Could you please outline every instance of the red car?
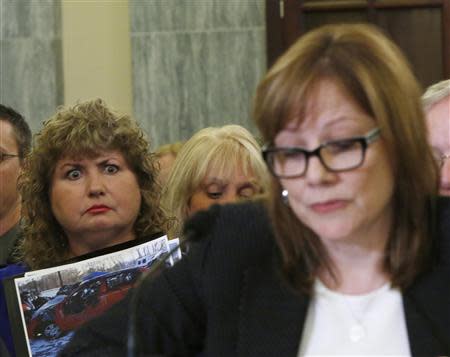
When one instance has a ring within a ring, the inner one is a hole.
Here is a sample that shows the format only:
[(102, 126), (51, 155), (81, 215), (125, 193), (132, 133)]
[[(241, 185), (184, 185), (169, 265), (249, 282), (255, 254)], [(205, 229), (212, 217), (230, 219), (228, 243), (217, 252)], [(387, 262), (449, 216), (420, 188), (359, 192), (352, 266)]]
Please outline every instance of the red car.
[(124, 298), (128, 291), (134, 284), (139, 276), (145, 269), (143, 268), (133, 268), (110, 273), (103, 273), (80, 283), (69, 295), (57, 295), (51, 300), (35, 311), (27, 325), (27, 330), (29, 338), (40, 337), (42, 336), (49, 339), (57, 338), (63, 333), (77, 328), (84, 323), (93, 318), (103, 313), (116, 303)]

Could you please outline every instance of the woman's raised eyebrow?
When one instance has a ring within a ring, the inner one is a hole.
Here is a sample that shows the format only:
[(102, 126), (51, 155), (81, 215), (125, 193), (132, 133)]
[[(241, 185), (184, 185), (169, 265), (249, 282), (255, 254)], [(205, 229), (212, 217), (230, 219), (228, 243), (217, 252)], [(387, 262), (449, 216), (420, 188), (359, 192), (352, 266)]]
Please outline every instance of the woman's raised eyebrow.
[(67, 167), (73, 167), (77, 168), (82, 167), (82, 164), (78, 162), (74, 161), (68, 161), (56, 166), (56, 169), (63, 169)]
[(111, 158), (107, 158), (97, 162), (98, 163), (96, 164), (101, 166), (109, 164), (111, 160)]

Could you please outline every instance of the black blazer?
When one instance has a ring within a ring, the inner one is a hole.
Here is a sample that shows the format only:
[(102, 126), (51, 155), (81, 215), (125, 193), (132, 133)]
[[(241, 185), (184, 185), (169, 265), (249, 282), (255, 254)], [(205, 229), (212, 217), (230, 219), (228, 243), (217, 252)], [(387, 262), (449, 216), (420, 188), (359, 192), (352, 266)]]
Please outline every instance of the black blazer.
[[(264, 209), (259, 204), (240, 204), (228, 206), (215, 207), (209, 211), (207, 219), (200, 225), (200, 232), (209, 231), (200, 241), (192, 244), (189, 254), (173, 268), (166, 271), (152, 281), (146, 281), (137, 307), (139, 314), (138, 336), (145, 355), (161, 354), (174, 356), (197, 355), (202, 352), (206, 356), (297, 356), (309, 301), (307, 296), (296, 293), (284, 284), (274, 264), (277, 252), (268, 218)], [(411, 351), (414, 356), (450, 355), (450, 199), (442, 199), (439, 203), (440, 216), (436, 241), (439, 251), (434, 268), (420, 277), (403, 295), (406, 321)], [(77, 332), (61, 356), (100, 356), (125, 355), (126, 341), (126, 327), (130, 299), (128, 298), (109, 313), (90, 323)]]

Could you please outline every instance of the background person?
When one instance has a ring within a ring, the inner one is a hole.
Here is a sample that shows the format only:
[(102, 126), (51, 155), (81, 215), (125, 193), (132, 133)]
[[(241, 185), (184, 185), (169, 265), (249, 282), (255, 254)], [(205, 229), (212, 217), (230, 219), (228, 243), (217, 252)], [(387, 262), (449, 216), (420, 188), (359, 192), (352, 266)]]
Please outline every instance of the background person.
[(157, 159), (159, 164), (158, 182), (163, 186), (166, 184), (169, 175), (175, 161), (177, 155), (184, 143), (183, 141), (173, 143), (164, 145), (158, 148), (155, 153)]
[(12, 263), (13, 259), (12, 253), (17, 242), (20, 232), (19, 224), (21, 207), (20, 196), (17, 190), (17, 182), (22, 166), (23, 161), (31, 146), (31, 132), (29, 127), (24, 118), (17, 112), (11, 108), (0, 104), (0, 183), (1, 187), (0, 192), (0, 265)]
[(450, 196), (450, 79), (434, 84), (428, 88), (422, 98), (427, 118), (428, 129), (429, 137), (435, 156), (440, 168), (440, 195)]
[[(372, 25), (326, 25), (304, 35), (274, 64), (258, 87), (253, 116), (267, 144), (263, 154), (273, 176), (267, 210), (255, 202), (237, 205), (214, 206), (207, 213), (208, 218), (196, 227), (199, 234), (185, 258), (144, 286), (137, 308), (141, 318), (137, 328), (142, 354), (229, 356), (378, 355), (448, 355), (450, 351), (450, 297), (449, 199), (436, 200), (438, 171), (427, 139), (419, 86), (400, 50)], [(119, 354), (127, 341), (121, 330), (107, 331), (102, 328), (127, 318), (116, 311), (79, 330), (62, 356), (71, 356)]]
[(48, 267), (69, 258), (135, 239), (143, 239), (166, 229), (167, 220), (159, 206), (160, 192), (156, 179), (157, 173), (154, 155), (150, 153), (149, 144), (138, 124), (127, 115), (119, 114), (111, 110), (99, 99), (60, 109), (45, 123), (43, 129), (37, 134), (32, 152), (25, 162), (25, 171), (18, 181), (23, 201), (24, 240), (21, 248), (24, 261), (33, 269)]
[(260, 147), (250, 132), (241, 126), (237, 125), (227, 125), (220, 127), (211, 127), (202, 129), (192, 136), (183, 146), (178, 154), (163, 191), (162, 203), (169, 215), (175, 217), (178, 221), (172, 230), (172, 236), (178, 236), (185, 220), (195, 212), (206, 209), (213, 204), (222, 204), (235, 202), (244, 199), (249, 199), (268, 190), (269, 174), (260, 153)]

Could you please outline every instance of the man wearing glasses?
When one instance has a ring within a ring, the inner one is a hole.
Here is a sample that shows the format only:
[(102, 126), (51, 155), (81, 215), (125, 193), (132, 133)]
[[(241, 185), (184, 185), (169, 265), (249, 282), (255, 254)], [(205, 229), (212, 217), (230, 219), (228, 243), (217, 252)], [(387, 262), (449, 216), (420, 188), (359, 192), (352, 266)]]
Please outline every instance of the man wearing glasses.
[(0, 104), (0, 265), (10, 263), (12, 259), (11, 254), (17, 239), (19, 232), (20, 208), (20, 198), (17, 189), (17, 180), (21, 169), (23, 158), (29, 150), (31, 145), (31, 132), (29, 126), (21, 115), (12, 109)]
[(422, 98), (424, 107), (426, 113), (428, 126), (429, 136), (431, 144), (441, 171), (440, 186), (440, 195), (450, 196), (450, 79), (439, 82), (429, 87)]

